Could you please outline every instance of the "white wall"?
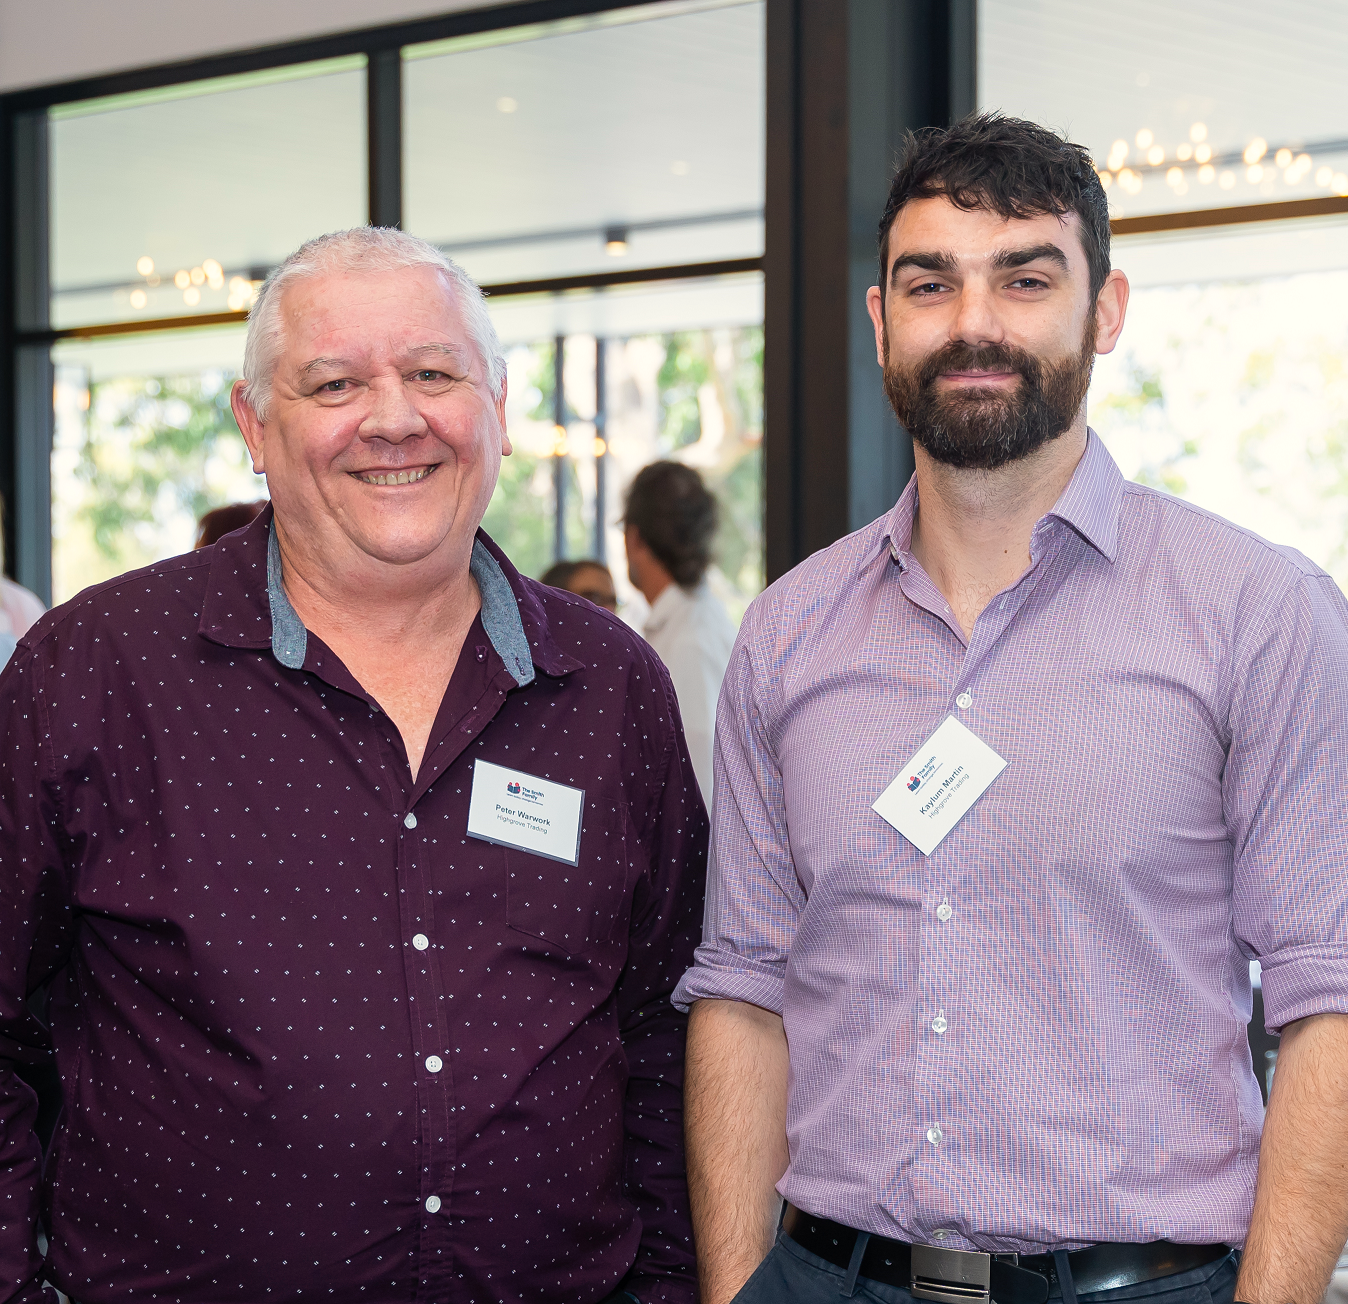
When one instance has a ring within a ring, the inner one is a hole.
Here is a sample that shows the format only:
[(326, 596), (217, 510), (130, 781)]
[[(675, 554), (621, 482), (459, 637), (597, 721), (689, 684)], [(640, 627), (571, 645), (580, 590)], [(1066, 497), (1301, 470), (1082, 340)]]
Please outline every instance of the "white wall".
[(315, 0), (143, 0), (0, 0), (0, 92), (139, 68), (400, 21), (485, 7), (486, 0)]

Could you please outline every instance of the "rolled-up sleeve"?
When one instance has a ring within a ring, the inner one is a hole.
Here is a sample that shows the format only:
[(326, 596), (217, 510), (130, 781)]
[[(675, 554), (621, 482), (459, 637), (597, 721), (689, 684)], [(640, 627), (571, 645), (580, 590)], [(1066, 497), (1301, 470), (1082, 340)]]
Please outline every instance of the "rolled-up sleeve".
[(1261, 962), (1265, 1019), (1270, 1032), (1315, 1013), (1348, 1012), (1348, 603), (1330, 578), (1318, 573), (1304, 576), (1256, 622), (1244, 647), (1238, 637), (1232, 666), (1231, 743), (1222, 785), (1227, 826), (1234, 850), (1233, 917), (1237, 938)]
[(756, 665), (755, 639), (764, 615), (762, 598), (747, 615), (735, 645), (720, 696), (717, 712), (712, 844), (702, 940), (693, 965), (675, 990), (674, 1001), (683, 1010), (699, 999), (734, 999), (782, 1013), (786, 965), (805, 898), (798, 880), (790, 846), (782, 777), (770, 741), (770, 729), (762, 704), (765, 679)]

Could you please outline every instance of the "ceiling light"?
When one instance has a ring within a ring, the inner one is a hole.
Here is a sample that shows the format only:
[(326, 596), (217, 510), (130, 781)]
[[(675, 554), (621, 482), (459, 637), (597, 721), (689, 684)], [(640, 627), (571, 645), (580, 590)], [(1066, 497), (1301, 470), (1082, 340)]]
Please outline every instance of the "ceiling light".
[(1113, 181), (1113, 177), (1111, 173), (1107, 171), (1100, 171), (1098, 174), (1102, 186), (1105, 190), (1109, 189)]
[(1207, 164), (1199, 168), (1197, 175), (1199, 182), (1206, 185), (1211, 183), (1215, 178), (1215, 169), (1211, 164)]
[(553, 441), (552, 456), (560, 458), (565, 456), (568, 451), (568, 440), (566, 428), (561, 425), (555, 425), (553, 431)]
[(196, 306), (200, 301), (201, 296), (199, 290), (194, 286), (186, 289), (183, 293), (184, 302), (189, 306)]
[(1176, 154), (1177, 158), (1181, 161), (1187, 161), (1192, 157), (1193, 153), (1192, 146), (1186, 143), (1182, 143), (1177, 147)]
[(507, 96), (503, 96), (497, 100), (496, 105), (497, 109), (502, 113), (507, 114), (514, 113), (518, 107), (518, 103), (514, 98)]
[(213, 281), (223, 276), (223, 269), (220, 263), (213, 259), (209, 258), (203, 260), (201, 266), (206, 278)]
[(148, 256), (142, 256), (137, 260), (136, 269), (140, 276), (147, 277), (154, 272), (154, 264), (153, 259)]
[(601, 458), (607, 453), (607, 445), (604, 439), (600, 436), (596, 436), (593, 441), (593, 454), (596, 459)]
[(1153, 132), (1149, 129), (1143, 128), (1136, 133), (1135, 142), (1139, 148), (1145, 150), (1152, 145), (1154, 138)]
[(1210, 146), (1205, 144), (1201, 144), (1195, 149), (1194, 154), (1195, 159), (1200, 163), (1206, 163), (1212, 158), (1212, 150)]
[(1287, 168), (1293, 162), (1293, 155), (1291, 150), (1284, 147), (1278, 150), (1275, 155), (1275, 163), (1278, 168)]
[(1307, 154), (1303, 153), (1298, 155), (1295, 161), (1297, 166), (1304, 170), (1308, 170), (1312, 164), (1312, 158)]
[(1191, 140), (1196, 143), (1205, 141), (1207, 138), (1207, 128), (1205, 124), (1200, 122), (1192, 124), (1189, 134)]
[(185, 270), (181, 269), (174, 274), (174, 284), (180, 289), (185, 289), (190, 285), (191, 281), (190, 274)]
[(1147, 161), (1153, 166), (1158, 166), (1164, 161), (1165, 153), (1164, 148), (1158, 145), (1154, 145), (1148, 150), (1147, 157)]
[(1223, 189), (1230, 189), (1235, 185), (1235, 174), (1228, 170), (1221, 173), (1219, 179), (1219, 186)]
[(1256, 184), (1262, 181), (1264, 176), (1264, 168), (1260, 165), (1256, 164), (1249, 167), (1246, 174), (1248, 182)]
[(1348, 196), (1348, 174), (1342, 172), (1338, 172), (1334, 174), (1332, 181), (1333, 188), (1337, 194), (1344, 196)]
[(1333, 174), (1332, 169), (1327, 166), (1321, 166), (1317, 171), (1315, 175), (1315, 180), (1316, 184), (1323, 187), (1328, 187), (1331, 183)]
[(207, 278), (204, 269), (200, 266), (192, 268), (189, 274), (191, 282), (194, 286), (199, 286), (204, 283)]
[(148, 298), (144, 290), (138, 288), (132, 291), (130, 295), (130, 303), (133, 308), (138, 310), (146, 307)]
[(604, 235), (605, 250), (608, 255), (614, 257), (621, 257), (626, 255), (628, 251), (628, 232), (626, 227), (620, 226), (606, 228)]
[(1245, 163), (1252, 166), (1258, 163), (1266, 153), (1268, 146), (1266, 141), (1260, 137), (1256, 137), (1248, 144), (1243, 153), (1243, 158)]
[(1166, 181), (1173, 186), (1178, 186), (1184, 182), (1184, 174), (1182, 169), (1176, 166), (1172, 166), (1166, 173)]

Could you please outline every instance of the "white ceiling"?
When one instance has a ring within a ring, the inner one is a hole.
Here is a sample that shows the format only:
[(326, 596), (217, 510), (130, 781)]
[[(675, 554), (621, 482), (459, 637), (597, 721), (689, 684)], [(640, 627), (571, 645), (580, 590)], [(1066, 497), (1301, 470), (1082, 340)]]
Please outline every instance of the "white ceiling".
[(364, 0), (231, 0), (226, 9), (213, 0), (23, 0), (0, 0), (0, 92), (131, 70), (406, 20), (484, 7), (491, 0), (381, 0), (376, 9)]

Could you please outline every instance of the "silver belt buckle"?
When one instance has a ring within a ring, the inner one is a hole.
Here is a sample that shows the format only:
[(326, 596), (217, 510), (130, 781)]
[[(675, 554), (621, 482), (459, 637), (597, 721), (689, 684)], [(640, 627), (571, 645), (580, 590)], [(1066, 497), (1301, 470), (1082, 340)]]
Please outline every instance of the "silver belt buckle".
[(916, 1298), (946, 1304), (987, 1304), (990, 1299), (990, 1254), (914, 1244), (911, 1248), (910, 1293)]

